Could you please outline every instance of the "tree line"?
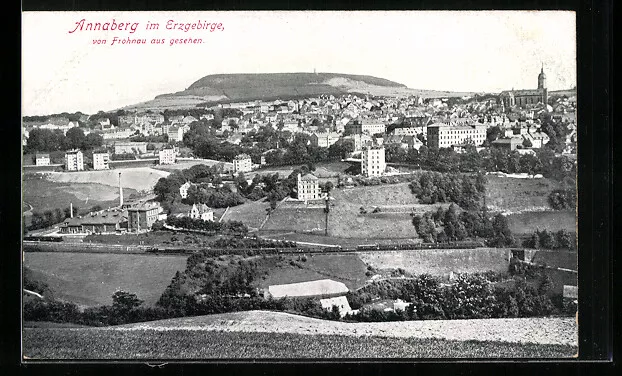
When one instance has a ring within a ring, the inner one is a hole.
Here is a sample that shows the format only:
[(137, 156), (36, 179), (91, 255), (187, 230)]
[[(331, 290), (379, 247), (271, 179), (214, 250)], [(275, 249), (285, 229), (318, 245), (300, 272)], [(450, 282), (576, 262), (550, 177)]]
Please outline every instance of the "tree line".
[(57, 129), (53, 130), (36, 128), (30, 131), (26, 146), (24, 150), (28, 153), (31, 152), (41, 152), (64, 151), (74, 149), (90, 150), (99, 147), (103, 146), (103, 138), (100, 134), (90, 133), (85, 135), (83, 129), (78, 127), (71, 128), (64, 134), (62, 130)]

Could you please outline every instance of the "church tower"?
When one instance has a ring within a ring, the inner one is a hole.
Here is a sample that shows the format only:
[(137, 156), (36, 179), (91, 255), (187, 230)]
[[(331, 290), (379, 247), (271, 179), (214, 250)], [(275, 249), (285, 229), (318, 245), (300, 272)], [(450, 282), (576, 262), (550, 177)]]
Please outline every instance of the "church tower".
[(541, 71), (538, 77), (538, 90), (542, 91), (542, 101), (546, 106), (548, 103), (548, 90), (546, 86), (546, 76), (543, 70), (543, 63), (542, 66)]
[(546, 76), (543, 70), (543, 63), (542, 66), (540, 74), (538, 76), (538, 89), (546, 89)]

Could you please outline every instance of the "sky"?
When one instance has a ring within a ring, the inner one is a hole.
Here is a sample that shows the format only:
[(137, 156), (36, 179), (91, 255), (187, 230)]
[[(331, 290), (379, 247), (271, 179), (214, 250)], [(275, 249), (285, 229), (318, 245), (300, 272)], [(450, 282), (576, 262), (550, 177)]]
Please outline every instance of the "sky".
[[(576, 85), (576, 21), (574, 12), (552, 11), (406, 12), (402, 11), (382, 12), (302, 12), (22, 12), (22, 113), (27, 116), (80, 111), (91, 114), (100, 110), (107, 111), (153, 99), (156, 95), (181, 91), (200, 78), (212, 74), (235, 73), (323, 72), (368, 75), (388, 79), (416, 89), (480, 92), (498, 92), (511, 89), (532, 89), (537, 87), (537, 77), (543, 63), (549, 90), (568, 89)], [(222, 23), (222, 30), (166, 30), (169, 19), (173, 23)], [(126, 30), (86, 30), (86, 23), (116, 23), (130, 24)], [(148, 44), (111, 44), (115, 36), (119, 39), (144, 39)], [(202, 44), (170, 44), (170, 39), (202, 39)], [(147, 22), (160, 24), (158, 30), (146, 30)], [(152, 44), (153, 39), (165, 39), (165, 44)], [(76, 28), (82, 18), (84, 22), (82, 31)], [(106, 40), (107, 44), (94, 44), (94, 40)], [(135, 31), (131, 31), (131, 23), (137, 23)]]

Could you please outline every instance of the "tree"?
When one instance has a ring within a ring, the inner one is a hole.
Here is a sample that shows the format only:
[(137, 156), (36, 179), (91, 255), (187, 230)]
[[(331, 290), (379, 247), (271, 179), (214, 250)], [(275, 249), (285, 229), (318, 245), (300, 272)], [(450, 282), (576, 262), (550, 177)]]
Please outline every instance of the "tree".
[(132, 310), (142, 305), (143, 301), (138, 298), (135, 294), (119, 290), (114, 293), (112, 297), (113, 303), (112, 307), (114, 311), (115, 311), (122, 315), (129, 313)]
[(90, 133), (85, 136), (83, 143), (82, 148), (87, 149), (92, 149), (97, 148), (102, 146), (104, 141), (102, 136), (98, 134), (94, 133)]
[(86, 138), (82, 129), (78, 127), (74, 127), (69, 129), (66, 133), (67, 146), (71, 149), (79, 149), (84, 147)]
[(492, 246), (500, 247), (511, 246), (515, 244), (515, 240), (509, 228), (509, 223), (506, 217), (501, 214), (496, 214), (492, 222), (493, 236), (490, 242)]

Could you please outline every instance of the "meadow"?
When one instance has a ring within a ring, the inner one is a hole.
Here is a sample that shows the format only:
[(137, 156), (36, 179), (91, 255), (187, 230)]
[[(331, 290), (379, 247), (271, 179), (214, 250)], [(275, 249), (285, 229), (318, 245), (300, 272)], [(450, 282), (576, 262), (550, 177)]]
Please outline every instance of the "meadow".
[[(23, 201), (33, 207), (33, 211), (37, 211), (42, 212), (46, 210), (53, 210), (57, 208), (63, 209), (69, 207), (70, 203), (84, 210), (99, 205), (105, 208), (118, 205), (119, 199), (118, 188), (112, 186), (89, 182), (87, 178), (83, 183), (71, 182), (73, 183), (51, 181), (38, 174), (25, 174), (22, 187), (23, 193)], [(129, 188), (124, 188), (124, 197), (127, 197), (138, 192), (136, 190)]]
[(576, 212), (573, 210), (561, 210), (558, 211), (525, 212), (507, 215), (509, 226), (511, 231), (516, 234), (531, 234), (537, 230), (558, 231), (562, 229), (572, 233), (576, 232), (577, 221)]
[(187, 256), (166, 256), (122, 254), (67, 253), (25, 252), (24, 257), (24, 266), (32, 270), (35, 279), (48, 284), (57, 298), (75, 303), (81, 306), (111, 305), (113, 293), (119, 289), (135, 294), (148, 305), (153, 305), (159, 298), (177, 271), (185, 271)]
[(514, 212), (520, 212), (526, 210), (551, 210), (548, 200), (549, 193), (555, 189), (559, 188), (559, 184), (551, 180), (545, 178), (535, 179), (522, 179), (502, 177), (487, 175), (486, 194), (486, 204), (489, 209), (493, 211)]

